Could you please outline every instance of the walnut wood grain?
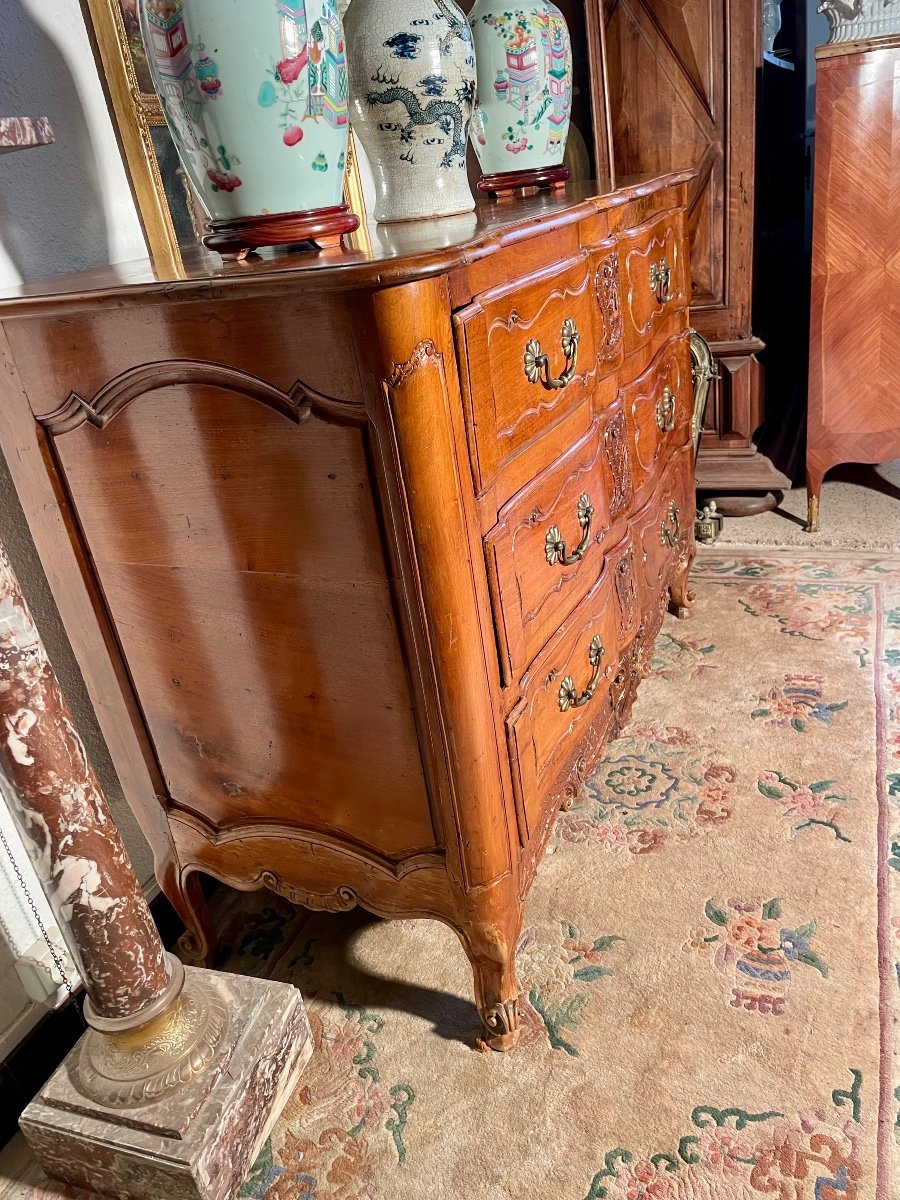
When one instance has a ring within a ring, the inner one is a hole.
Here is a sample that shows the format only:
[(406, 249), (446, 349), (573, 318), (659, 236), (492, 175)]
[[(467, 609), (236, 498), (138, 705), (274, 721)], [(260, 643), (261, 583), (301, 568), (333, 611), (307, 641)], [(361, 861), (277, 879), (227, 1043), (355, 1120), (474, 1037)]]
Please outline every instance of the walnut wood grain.
[[(187, 951), (209, 960), (216, 937), (199, 882), (205, 873), (239, 889), (266, 887), (311, 908), (338, 912), (359, 904), (380, 915), (438, 918), (454, 929), (471, 962), (484, 1046), (509, 1050), (519, 1035), (514, 961), (526, 895), (560, 803), (575, 793), (628, 713), (665, 607), (688, 613), (693, 465), (679, 409), (670, 432), (654, 427), (659, 385), (685, 390), (685, 174), (604, 190), (593, 187), (479, 208), (470, 223), (388, 232), (368, 250), (264, 258), (238, 269), (197, 262), (178, 280), (132, 266), (23, 290), (0, 303), (0, 441), (122, 783), (153, 848), (160, 884), (188, 926)], [(660, 252), (673, 264), (673, 298), (648, 306), (649, 258)], [(561, 344), (567, 318), (578, 328), (578, 362)], [(528, 373), (525, 350), (538, 339), (549, 360)]]
[(698, 471), (703, 487), (768, 488), (783, 486), (789, 481), (756, 448), (754, 437), (765, 416), (763, 376), (754, 356), (762, 347), (751, 328), (754, 246), (756, 79), (760, 58), (761, 7), (753, 0), (689, 0), (681, 5), (662, 0), (585, 0), (590, 58), (595, 140), (599, 161), (611, 163), (612, 176), (690, 163), (696, 172), (688, 185), (687, 216), (689, 236), (692, 324), (709, 342), (720, 365), (720, 378), (712, 384)]

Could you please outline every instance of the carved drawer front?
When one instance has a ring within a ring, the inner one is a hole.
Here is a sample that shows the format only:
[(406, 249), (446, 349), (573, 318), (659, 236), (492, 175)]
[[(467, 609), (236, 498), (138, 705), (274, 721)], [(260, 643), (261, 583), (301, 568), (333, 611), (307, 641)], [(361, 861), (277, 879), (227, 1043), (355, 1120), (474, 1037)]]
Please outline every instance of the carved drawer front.
[(618, 653), (615, 587), (611, 571), (606, 567), (590, 592), (531, 667), (523, 683), (523, 698), (507, 719), (513, 781), (529, 837), (538, 828), (549, 797), (578, 757), (582, 740), (608, 706), (609, 683), (616, 674)]
[(471, 305), (454, 316), (471, 456), (478, 491), (483, 490), (506, 463), (547, 428), (590, 398), (597, 372), (596, 301), (591, 257), (582, 255), (536, 277), (484, 293)]
[(497, 525), (484, 540), (504, 676), (507, 684), (527, 666), (596, 580), (603, 562), (602, 545), (610, 530), (606, 479), (602, 468), (604, 420), (598, 416), (587, 433), (572, 448), (503, 507)]
[(636, 548), (638, 584), (642, 607), (649, 608), (653, 606), (678, 565), (691, 546), (695, 511), (693, 457), (691, 447), (687, 445), (670, 460), (650, 501), (632, 522), (631, 529)]
[(654, 337), (674, 329), (677, 317), (687, 306), (689, 295), (689, 265), (683, 235), (683, 215), (679, 212), (670, 212), (639, 227), (623, 237), (618, 248), (621, 291), (622, 295), (624, 348), (626, 355), (642, 348)]
[(694, 398), (691, 375), (689, 333), (667, 343), (657, 355), (651, 365), (623, 394), (630, 444), (635, 501), (639, 505), (643, 503), (671, 453), (689, 441)]

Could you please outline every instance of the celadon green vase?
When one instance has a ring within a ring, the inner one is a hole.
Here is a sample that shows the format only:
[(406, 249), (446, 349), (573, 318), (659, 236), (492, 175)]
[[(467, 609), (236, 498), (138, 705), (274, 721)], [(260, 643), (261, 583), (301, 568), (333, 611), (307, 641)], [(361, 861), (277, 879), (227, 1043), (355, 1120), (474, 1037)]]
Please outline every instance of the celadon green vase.
[(506, 8), (495, 0), (477, 0), (468, 17), (473, 36), (477, 66), (477, 101), (471, 127), (472, 140), (484, 176), (488, 179), (531, 172), (566, 171), (562, 166), (572, 107), (572, 54), (568, 28), (560, 10), (548, 0), (524, 0)]
[(347, 69), (343, 27), (336, 0), (140, 0), (140, 19), (149, 67), (183, 166), (211, 221), (230, 222), (246, 218), (272, 217), (330, 210), (342, 205), (349, 125)]

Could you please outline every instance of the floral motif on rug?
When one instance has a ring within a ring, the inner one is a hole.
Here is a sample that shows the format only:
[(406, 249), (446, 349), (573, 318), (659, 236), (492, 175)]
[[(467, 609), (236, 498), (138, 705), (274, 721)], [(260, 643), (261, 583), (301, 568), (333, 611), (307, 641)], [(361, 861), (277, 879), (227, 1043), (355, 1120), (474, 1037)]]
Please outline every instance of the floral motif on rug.
[(594, 985), (614, 973), (606, 963), (609, 952), (625, 939), (618, 935), (585, 936), (577, 926), (566, 920), (561, 924), (561, 941), (553, 941), (540, 935), (544, 932), (526, 928), (520, 940), (517, 953), (517, 970), (521, 990), (520, 1019), (524, 1027), (520, 1040), (523, 1045), (543, 1036), (554, 1050), (561, 1050), (576, 1058), (580, 1053), (571, 1035), (582, 1026)]
[(455, 1200), (460, 1196), (506, 1200), (545, 1195), (561, 1200), (884, 1200), (900, 1194), (900, 1076), (892, 1075), (892, 1056), (900, 1055), (900, 562), (855, 555), (732, 557), (701, 551), (694, 580), (699, 602), (689, 625), (667, 618), (631, 724), (614, 744), (572, 811), (560, 815), (553, 844), (528, 896), (525, 931), (518, 947), (521, 1046), (509, 1056), (472, 1053), (477, 1021), (468, 964), (449, 930), (434, 921), (370, 922), (350, 914), (295, 915), (276, 898), (237, 897), (221, 920), (236, 970), (273, 973), (302, 987), (313, 1024), (316, 1051), (243, 1189), (244, 1200)]
[(794, 674), (785, 674), (782, 683), (770, 689), (766, 695), (757, 699), (756, 706), (750, 714), (752, 720), (761, 720), (768, 726), (774, 728), (790, 728), (800, 733), (806, 733), (817, 724), (831, 728), (835, 714), (847, 708), (849, 701), (828, 701), (824, 690), (826, 681), (822, 675)]
[(775, 619), (784, 635), (813, 640), (833, 640), (851, 645), (861, 667), (865, 663), (870, 652), (868, 640), (871, 631), (872, 589), (865, 584), (847, 585), (766, 581), (751, 586), (739, 601), (741, 608), (751, 616)]
[(863, 1171), (859, 1155), (862, 1072), (851, 1068), (852, 1086), (831, 1092), (831, 1105), (799, 1112), (791, 1121), (780, 1111), (752, 1112), (736, 1107), (697, 1106), (691, 1114), (691, 1129), (674, 1145), (641, 1158), (629, 1149), (617, 1148), (606, 1153), (603, 1167), (595, 1173), (585, 1200), (748, 1200), (754, 1196), (770, 1196), (780, 1200), (860, 1200), (871, 1193), (862, 1191)]
[(773, 898), (763, 902), (733, 898), (721, 905), (711, 899), (706, 902), (704, 910), (709, 926), (695, 929), (683, 948), (711, 956), (713, 965), (731, 984), (729, 1000), (731, 1007), (766, 1016), (782, 1016), (786, 1010), (788, 985), (797, 966), (814, 969), (824, 978), (828, 978), (828, 967), (811, 946), (817, 930), (816, 920), (809, 920), (793, 928), (783, 925), (781, 899)]
[(737, 794), (737, 770), (683, 728), (668, 725), (633, 724), (629, 736), (618, 739), (592, 779), (588, 781), (578, 802), (558, 818), (557, 837), (568, 842), (593, 844), (610, 851), (639, 855), (661, 850), (671, 840), (686, 840), (727, 822), (732, 816)]
[(817, 829), (829, 830), (838, 841), (847, 843), (851, 840), (842, 831), (840, 825), (842, 808), (850, 804), (850, 798), (838, 790), (835, 780), (817, 780), (805, 785), (793, 781), (778, 771), (768, 771), (761, 774), (757, 782), (757, 789), (763, 796), (777, 803), (781, 816), (790, 821), (789, 837), (793, 839), (799, 834)]
[(298, 1086), (288, 1100), (276, 1130), (259, 1155), (250, 1176), (238, 1195), (244, 1200), (313, 1200), (323, 1194), (338, 1200), (380, 1200), (382, 1193), (376, 1185), (376, 1174), (387, 1147), (391, 1145), (395, 1162), (401, 1166), (406, 1158), (404, 1134), (415, 1094), (411, 1084), (383, 1079), (378, 1063), (378, 1040), (386, 1025), (383, 1016), (349, 1004), (338, 994), (336, 1006), (315, 1000), (307, 1005), (315, 1049)]
[(716, 646), (711, 643), (704, 644), (699, 640), (686, 636), (677, 636), (668, 630), (662, 630), (657, 639), (651, 661), (651, 674), (668, 681), (684, 678), (691, 680), (700, 678), (708, 671), (716, 670), (718, 666), (710, 661), (716, 650)]

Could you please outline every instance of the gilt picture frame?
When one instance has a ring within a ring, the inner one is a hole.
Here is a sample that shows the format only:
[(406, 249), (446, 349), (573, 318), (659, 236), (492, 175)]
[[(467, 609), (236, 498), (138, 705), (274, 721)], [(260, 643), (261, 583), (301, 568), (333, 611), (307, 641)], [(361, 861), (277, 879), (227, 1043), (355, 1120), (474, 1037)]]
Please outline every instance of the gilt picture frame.
[[(176, 273), (182, 263), (182, 249), (199, 245), (205, 217), (181, 166), (151, 78), (139, 26), (137, 0), (81, 0), (102, 81), (150, 255), (160, 270)], [(365, 227), (366, 215), (364, 192), (351, 131), (345, 182), (345, 199)]]

